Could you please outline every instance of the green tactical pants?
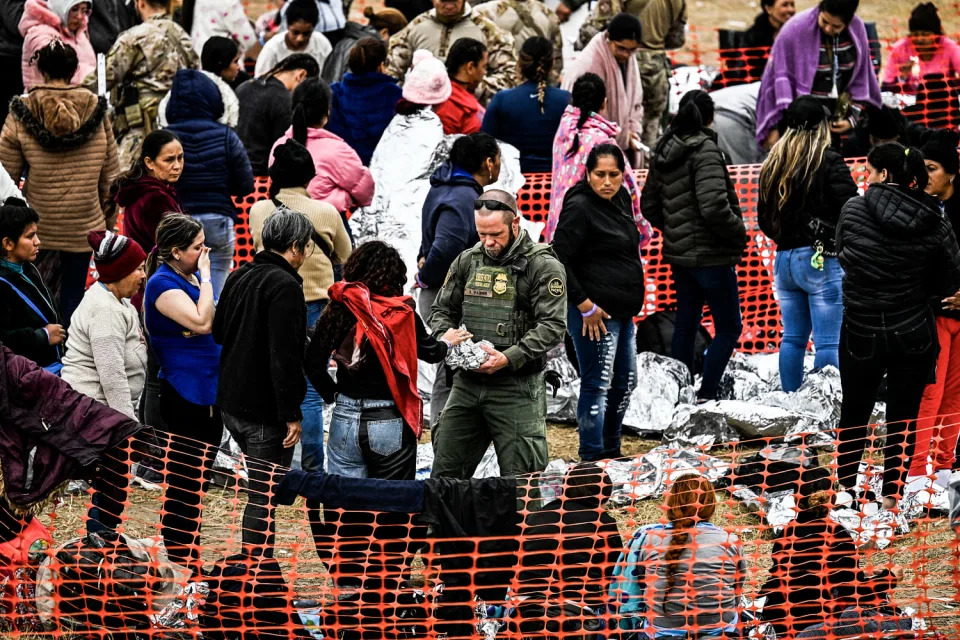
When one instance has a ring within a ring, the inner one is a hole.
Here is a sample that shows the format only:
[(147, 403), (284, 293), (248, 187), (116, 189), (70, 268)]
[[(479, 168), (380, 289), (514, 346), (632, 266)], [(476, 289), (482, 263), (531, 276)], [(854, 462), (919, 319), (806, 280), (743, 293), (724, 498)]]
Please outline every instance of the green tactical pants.
[(636, 53), (643, 94), (642, 100), (644, 111), (643, 129), (641, 137), (643, 144), (653, 149), (660, 136), (661, 124), (669, 102), (670, 84), (669, 80), (671, 71), (669, 60), (665, 52), (641, 50)]
[(471, 478), (490, 443), (494, 444), (499, 464), (501, 476), (514, 476), (543, 470), (547, 464), (546, 415), (546, 400), (543, 375), (489, 377), (477, 380), (478, 374), (465, 374), (459, 371), (455, 376), (450, 394), (436, 430), (430, 434), (435, 443), (435, 457), (431, 477)]

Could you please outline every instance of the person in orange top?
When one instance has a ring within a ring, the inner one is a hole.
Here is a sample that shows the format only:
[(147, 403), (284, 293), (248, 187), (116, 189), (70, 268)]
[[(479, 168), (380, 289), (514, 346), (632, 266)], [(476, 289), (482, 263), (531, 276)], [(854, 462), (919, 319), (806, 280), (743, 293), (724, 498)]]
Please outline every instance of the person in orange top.
[(461, 38), (453, 44), (446, 59), (446, 68), (452, 84), (452, 93), (448, 99), (434, 108), (443, 125), (444, 134), (469, 134), (481, 131), (484, 110), (474, 94), (486, 74), (488, 55), (486, 46), (481, 42), (472, 38)]

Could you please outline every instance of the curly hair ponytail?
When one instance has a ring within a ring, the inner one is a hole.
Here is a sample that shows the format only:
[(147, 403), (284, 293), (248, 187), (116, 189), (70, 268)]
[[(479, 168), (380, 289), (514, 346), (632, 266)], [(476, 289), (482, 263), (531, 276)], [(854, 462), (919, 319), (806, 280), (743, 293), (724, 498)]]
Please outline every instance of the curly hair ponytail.
[[(373, 295), (396, 297), (402, 295), (406, 282), (406, 267), (398, 251), (392, 246), (381, 241), (372, 240), (359, 245), (350, 255), (343, 267), (343, 280), (349, 282), (358, 282), (364, 284)], [(324, 309), (316, 325), (314, 340), (320, 340), (322, 344), (336, 343), (346, 331), (356, 324), (356, 319), (343, 303), (331, 301)]]

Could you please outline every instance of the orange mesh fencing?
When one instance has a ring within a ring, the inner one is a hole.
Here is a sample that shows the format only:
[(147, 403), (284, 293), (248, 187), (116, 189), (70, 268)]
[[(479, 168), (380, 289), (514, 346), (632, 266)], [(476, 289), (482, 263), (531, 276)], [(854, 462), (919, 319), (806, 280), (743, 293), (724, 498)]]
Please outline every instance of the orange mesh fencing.
[[(775, 246), (759, 229), (756, 218), (757, 186), (760, 166), (756, 165), (730, 166), (730, 173), (737, 191), (748, 235), (748, 241), (743, 260), (737, 269), (743, 319), (743, 329), (738, 349), (747, 353), (774, 352), (778, 350), (782, 331), (779, 307), (773, 294), (773, 265)], [(652, 241), (642, 252), (645, 266), (647, 301), (640, 317), (672, 308), (675, 303), (670, 267), (661, 260), (661, 235), (655, 231)], [(535, 222), (545, 222), (548, 210), (551, 174), (525, 174), (526, 182), (517, 195), (521, 213), (528, 219)], [(240, 211), (236, 232), (235, 265), (251, 260), (254, 252), (248, 226), (249, 209), (254, 203), (267, 197), (269, 179), (257, 177), (255, 193), (244, 198), (237, 198), (236, 203)], [(847, 159), (856, 182), (863, 185), (866, 176), (865, 161), (861, 159)], [(646, 170), (636, 171), (638, 185), (642, 187), (646, 174)], [(712, 330), (709, 318), (705, 325)]]
[[(866, 453), (856, 485), (861, 490), (852, 508), (835, 508), (836, 439), (815, 448), (768, 437), (687, 449), (666, 445), (632, 457), (573, 468), (561, 462), (534, 476), (455, 483), (367, 481), (315, 476), (307, 482), (281, 481), (287, 470), (243, 456), (226, 456), (227, 465), (203, 476), (214, 483), (200, 487), (201, 466), (183, 467), (182, 462), (214, 454), (209, 445), (167, 434), (141, 434), (102, 461), (96, 487), (116, 502), (95, 501), (116, 523), (119, 540), (111, 533), (84, 538), (94, 489), (68, 496), (39, 518), (53, 539), (18, 551), (0, 546), (8, 564), (0, 567), (0, 629), (6, 637), (145, 638), (575, 638), (579, 639), (646, 638), (651, 625), (682, 629), (691, 637), (960, 638), (957, 539), (946, 518), (947, 500), (943, 490), (927, 481), (923, 490), (908, 486), (898, 514), (877, 510), (884, 443), (879, 425), (872, 425), (860, 445)], [(182, 547), (170, 546), (171, 530), (161, 528), (161, 518), (202, 497), (202, 507), (187, 522), (201, 527), (198, 539)], [(130, 489), (132, 460), (155, 468), (157, 487)], [(944, 416), (917, 437), (938, 442), (946, 430), (960, 427), (960, 415)], [(244, 529), (264, 531), (275, 527), (275, 542), (243, 545)], [(244, 519), (247, 502), (256, 500), (277, 510)], [(46, 535), (35, 520), (22, 537), (28, 542)], [(647, 451), (654, 442), (625, 441), (625, 449)], [(23, 526), (5, 512), (0, 517), (5, 529)], [(892, 451), (892, 467), (909, 462)], [(800, 630), (824, 624), (821, 633)], [(192, 482), (188, 493), (172, 492)]]

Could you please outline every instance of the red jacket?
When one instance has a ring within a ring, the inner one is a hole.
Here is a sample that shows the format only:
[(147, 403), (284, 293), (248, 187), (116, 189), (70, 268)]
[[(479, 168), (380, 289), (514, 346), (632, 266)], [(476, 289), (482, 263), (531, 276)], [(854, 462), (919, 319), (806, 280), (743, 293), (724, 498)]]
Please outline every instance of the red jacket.
[(124, 208), (123, 217), (123, 233), (137, 242), (148, 254), (156, 244), (156, 229), (161, 219), (167, 214), (172, 212), (179, 213), (184, 211), (172, 183), (164, 182), (152, 177), (146, 176), (121, 187), (116, 197), (117, 204)]
[(434, 111), (442, 121), (444, 134), (468, 134), (479, 132), (481, 128), (484, 110), (474, 95), (457, 82), (452, 82), (452, 92), (448, 100), (434, 107)]
[(371, 295), (367, 287), (360, 283), (340, 281), (333, 284), (329, 290), (330, 299), (342, 303), (357, 319), (355, 344), (359, 345), (365, 337), (376, 354), (383, 370), (394, 401), (406, 423), (418, 438), (421, 434), (423, 421), (422, 402), (417, 389), (418, 365), (416, 327), (413, 307), (405, 301), (407, 297), (386, 297)]

